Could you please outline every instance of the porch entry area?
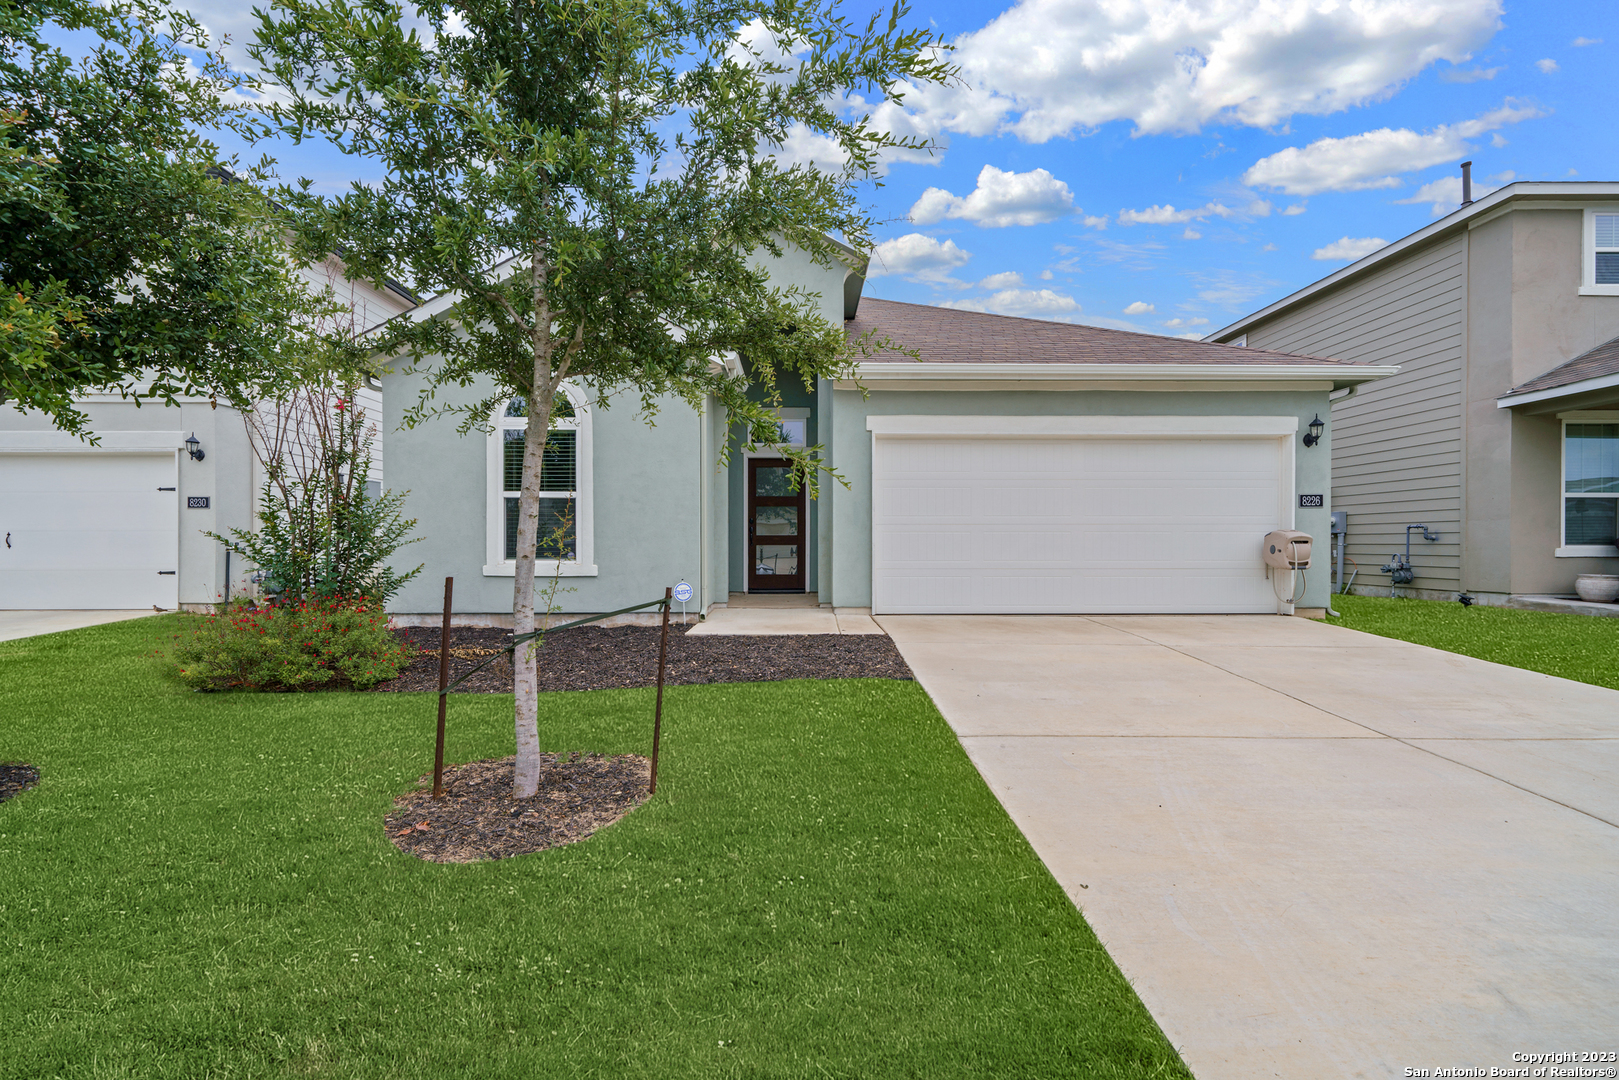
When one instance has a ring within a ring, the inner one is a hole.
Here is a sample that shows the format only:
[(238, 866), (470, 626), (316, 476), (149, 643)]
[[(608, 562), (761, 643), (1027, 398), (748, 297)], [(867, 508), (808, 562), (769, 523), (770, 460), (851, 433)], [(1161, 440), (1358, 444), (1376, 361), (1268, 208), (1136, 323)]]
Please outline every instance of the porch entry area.
[(806, 587), (805, 546), (808, 531), (806, 492), (801, 480), (794, 491), (792, 464), (783, 458), (750, 458), (747, 462), (746, 490), (747, 494), (746, 519), (748, 552), (747, 589), (749, 593), (803, 593)]

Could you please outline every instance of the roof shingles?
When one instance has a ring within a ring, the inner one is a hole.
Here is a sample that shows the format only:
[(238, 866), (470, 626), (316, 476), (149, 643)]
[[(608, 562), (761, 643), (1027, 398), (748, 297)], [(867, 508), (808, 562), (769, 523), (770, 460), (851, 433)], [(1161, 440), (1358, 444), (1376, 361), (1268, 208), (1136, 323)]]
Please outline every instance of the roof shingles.
[[(868, 298), (861, 299), (857, 317), (844, 323), (850, 338), (873, 332), (901, 347), (914, 350), (925, 363), (978, 363), (1263, 364), (1356, 365), (1347, 361), (1088, 326), (990, 314)], [(914, 358), (895, 352), (872, 359), (901, 362)]]
[(1619, 374), (1619, 338), (1615, 338), (1555, 368), (1510, 390), (1506, 396), (1510, 396), (1563, 387), (1608, 375)]

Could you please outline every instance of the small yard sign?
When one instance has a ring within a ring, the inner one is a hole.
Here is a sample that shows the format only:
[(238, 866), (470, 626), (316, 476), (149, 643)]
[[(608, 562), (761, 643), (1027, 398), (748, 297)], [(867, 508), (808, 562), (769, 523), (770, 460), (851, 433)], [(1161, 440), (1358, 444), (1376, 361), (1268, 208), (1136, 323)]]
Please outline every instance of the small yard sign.
[(679, 603), (684, 604), (690, 601), (693, 595), (693, 590), (691, 585), (683, 581), (674, 587), (673, 594), (673, 598)]

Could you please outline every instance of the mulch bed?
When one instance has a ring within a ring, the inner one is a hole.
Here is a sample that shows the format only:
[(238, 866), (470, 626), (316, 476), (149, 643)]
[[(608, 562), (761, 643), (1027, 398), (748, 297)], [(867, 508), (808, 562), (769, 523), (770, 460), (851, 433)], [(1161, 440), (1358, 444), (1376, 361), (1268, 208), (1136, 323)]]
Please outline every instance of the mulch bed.
[(39, 769), (31, 764), (11, 762), (13, 763), (0, 763), (0, 803), (38, 784), (40, 777)]
[(445, 767), (443, 799), (432, 799), (430, 774), (421, 778), (423, 787), (396, 799), (393, 811), (384, 819), (389, 840), (402, 851), (428, 861), (462, 863), (511, 857), (579, 841), (623, 817), (646, 799), (650, 770), (649, 759), (638, 755), (542, 755), (539, 792), (533, 799), (515, 800), (513, 793), (514, 757)]
[[(804, 679), (880, 678), (909, 680), (914, 677), (889, 637), (882, 635), (687, 636), (672, 624), (669, 635), (666, 686)], [(557, 691), (647, 687), (655, 685), (660, 629), (646, 626), (586, 627), (546, 635), (539, 654), (539, 690)], [(411, 653), (409, 665), (399, 677), (375, 686), (375, 691), (437, 691), (440, 628), (414, 627), (394, 631)], [(451, 627), (451, 682), (509, 644), (512, 632), (502, 629)], [(456, 692), (510, 693), (513, 685), (510, 658), (501, 657), (457, 688)]]

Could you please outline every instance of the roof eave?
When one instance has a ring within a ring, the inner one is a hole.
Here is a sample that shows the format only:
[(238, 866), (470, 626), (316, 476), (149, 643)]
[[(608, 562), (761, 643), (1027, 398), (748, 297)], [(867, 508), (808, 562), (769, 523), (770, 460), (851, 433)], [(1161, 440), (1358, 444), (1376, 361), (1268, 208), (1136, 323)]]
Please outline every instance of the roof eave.
[(1283, 363), (1254, 363), (1234, 364), (1161, 362), (1149, 363), (1001, 362), (906, 362), (865, 362), (856, 366), (856, 377), (863, 382), (1029, 382), (1119, 382), (1159, 383), (1192, 381), (1238, 383), (1313, 382), (1332, 380), (1335, 390), (1389, 377), (1401, 370), (1394, 365)]
[(1509, 393), (1496, 399), (1497, 408), (1510, 408), (1566, 398), (1570, 398), (1597, 391), (1619, 388), (1619, 374), (1611, 374), (1573, 382), (1559, 386), (1521, 393)]

